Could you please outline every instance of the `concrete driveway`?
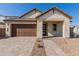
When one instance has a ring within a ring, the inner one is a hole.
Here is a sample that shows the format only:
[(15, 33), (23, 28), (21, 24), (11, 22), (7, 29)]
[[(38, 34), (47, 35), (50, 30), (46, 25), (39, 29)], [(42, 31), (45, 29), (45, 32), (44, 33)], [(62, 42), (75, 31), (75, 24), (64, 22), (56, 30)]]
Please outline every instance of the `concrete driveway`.
[(0, 42), (0, 56), (27, 56), (31, 55), (32, 49), (36, 40), (36, 38), (34, 37), (13, 37), (11, 38), (5, 39), (1, 39)]

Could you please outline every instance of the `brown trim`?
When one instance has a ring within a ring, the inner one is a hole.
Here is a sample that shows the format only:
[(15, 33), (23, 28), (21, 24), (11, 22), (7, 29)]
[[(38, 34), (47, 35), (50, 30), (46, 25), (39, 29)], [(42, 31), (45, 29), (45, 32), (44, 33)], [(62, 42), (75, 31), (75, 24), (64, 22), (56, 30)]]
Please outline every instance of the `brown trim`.
[(41, 11), (36, 8), (33, 9), (25, 13), (18, 18), (21, 18), (25, 15), (30, 13), (31, 12), (35, 10), (36, 11), (38, 11), (42, 13), (42, 11)]
[(38, 16), (35, 18), (38, 18), (52, 10), (54, 10), (52, 11), (56, 10), (60, 12), (66, 16), (67, 17), (71, 19), (72, 19), (72, 17), (65, 13), (63, 13), (65, 12), (56, 7), (54, 7), (52, 8)]

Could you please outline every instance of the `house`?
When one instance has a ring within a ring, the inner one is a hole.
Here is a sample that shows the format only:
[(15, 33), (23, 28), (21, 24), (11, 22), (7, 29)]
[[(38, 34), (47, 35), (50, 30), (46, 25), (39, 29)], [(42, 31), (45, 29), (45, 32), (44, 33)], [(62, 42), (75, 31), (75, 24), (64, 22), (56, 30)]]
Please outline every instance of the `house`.
[(31, 37), (34, 36), (38, 38), (42, 38), (46, 36), (50, 37), (50, 36), (54, 37), (53, 36), (57, 37), (61, 37), (68, 38), (70, 37), (70, 22), (72, 18), (72, 17), (64, 12), (60, 9), (56, 7), (54, 7), (45, 12), (41, 12), (41, 11), (35, 8), (36, 9), (33, 9), (26, 13), (22, 15), (21, 16), (14, 19), (9, 18), (11, 19), (5, 19), (4, 21), (6, 25), (6, 36), (12, 37), (19, 36), (27, 36)]
[(72, 28), (71, 33), (73, 37), (79, 37), (79, 25), (71, 27)]

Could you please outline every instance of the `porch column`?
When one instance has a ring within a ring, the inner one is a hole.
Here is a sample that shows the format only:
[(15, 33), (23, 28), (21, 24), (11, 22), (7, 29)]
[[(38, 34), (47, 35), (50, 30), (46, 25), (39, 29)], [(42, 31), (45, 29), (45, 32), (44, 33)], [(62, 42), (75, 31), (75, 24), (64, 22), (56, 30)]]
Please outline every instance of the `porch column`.
[(6, 37), (11, 37), (11, 24), (6, 23)]
[(63, 24), (63, 37), (65, 38), (69, 38), (70, 36), (70, 21), (64, 21)]
[(50, 22), (48, 22), (47, 27), (47, 32), (48, 36), (53, 36), (52, 31), (53, 31), (52, 28), (52, 23)]
[(42, 32), (43, 34), (43, 28), (42, 30), (43, 26), (43, 21), (41, 20), (37, 20), (37, 38), (43, 38)]

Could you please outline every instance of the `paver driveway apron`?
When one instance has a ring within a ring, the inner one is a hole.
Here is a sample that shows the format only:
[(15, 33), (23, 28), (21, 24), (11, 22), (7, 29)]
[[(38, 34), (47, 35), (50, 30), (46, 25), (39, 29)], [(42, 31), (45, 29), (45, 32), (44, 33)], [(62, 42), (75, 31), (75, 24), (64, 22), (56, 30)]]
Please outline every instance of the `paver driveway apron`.
[(22, 55), (20, 56), (24, 55), (28, 55), (26, 56), (31, 55), (32, 49), (34, 45), (36, 38), (34, 37), (12, 37), (14, 38), (2, 39), (0, 41), (0, 55), (4, 56), (5, 55), (9, 56), (10, 55), (14, 56), (15, 54), (15, 56)]

